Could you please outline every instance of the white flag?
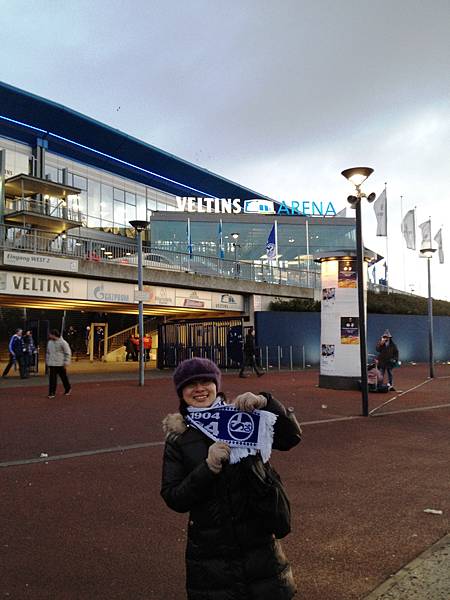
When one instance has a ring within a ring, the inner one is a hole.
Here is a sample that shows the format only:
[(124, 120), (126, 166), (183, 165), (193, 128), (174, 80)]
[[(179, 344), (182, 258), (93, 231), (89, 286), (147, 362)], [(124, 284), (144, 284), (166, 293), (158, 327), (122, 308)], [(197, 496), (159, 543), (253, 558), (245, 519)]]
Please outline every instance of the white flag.
[(415, 222), (415, 210), (411, 208), (406, 214), (402, 222), (401, 226), (401, 230), (404, 236), (406, 243), (407, 248), (415, 250), (416, 248)]
[(339, 217), (346, 217), (346, 208), (345, 206), (342, 210), (335, 214), (337, 215), (334, 216)]
[(386, 190), (384, 190), (377, 199), (374, 204), (374, 210), (377, 220), (377, 229), (376, 236), (387, 236), (387, 203)]
[(419, 225), (420, 229), (421, 229), (422, 237), (421, 247), (422, 249), (426, 248), (427, 249), (432, 247), (431, 230), (431, 220), (429, 220)]
[(439, 230), (434, 238), (438, 246), (438, 249), (439, 263), (442, 264), (444, 263), (444, 256), (442, 240), (442, 229), (439, 229)]

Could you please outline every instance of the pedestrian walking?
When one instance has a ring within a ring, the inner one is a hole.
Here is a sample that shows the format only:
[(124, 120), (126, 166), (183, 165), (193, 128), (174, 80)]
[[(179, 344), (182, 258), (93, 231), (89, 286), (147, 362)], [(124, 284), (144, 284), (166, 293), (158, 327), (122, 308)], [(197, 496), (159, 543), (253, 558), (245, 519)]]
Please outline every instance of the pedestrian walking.
[(49, 371), (49, 390), (48, 399), (55, 398), (57, 383), (57, 376), (59, 376), (64, 387), (64, 395), (68, 397), (71, 393), (71, 386), (67, 375), (66, 368), (70, 363), (71, 357), (71, 352), (69, 344), (60, 335), (58, 330), (54, 329), (50, 331), (46, 352), (46, 361)]
[(264, 375), (264, 371), (258, 369), (255, 353), (256, 351), (255, 347), (254, 328), (250, 326), (245, 337), (243, 351), (243, 357), (240, 369), (239, 377), (243, 378), (247, 376), (244, 373), (246, 365), (255, 371), (256, 375), (260, 377)]
[(376, 348), (378, 355), (377, 360), (379, 369), (382, 376), (383, 384), (386, 371), (388, 378), (388, 387), (389, 391), (395, 391), (393, 380), (392, 369), (398, 366), (399, 352), (397, 347), (392, 338), (390, 331), (387, 328), (378, 342), (377, 341)]
[(20, 376), (23, 380), (28, 377), (28, 373), (25, 352), (25, 347), (23, 339), (23, 329), (18, 328), (11, 337), (8, 345), (9, 357), (9, 361), (3, 372), (2, 377), (6, 378), (12, 366), (16, 367), (18, 364)]
[[(221, 372), (210, 359), (192, 358), (182, 362), (175, 371), (173, 377), (180, 404), (178, 413), (167, 416), (163, 423), (166, 434), (161, 493), (168, 507), (177, 512), (190, 513), (187, 531), (186, 568), (187, 600), (223, 600), (228, 599), (289, 600), (295, 596), (296, 588), (291, 569), (279, 542), (290, 530), (289, 502), (278, 476), (269, 463), (271, 448), (286, 451), (298, 444), (301, 438), (301, 430), (294, 415), (268, 393), (255, 394), (248, 392), (242, 393), (229, 404), (221, 391)], [(270, 487), (269, 481), (277, 482)]]

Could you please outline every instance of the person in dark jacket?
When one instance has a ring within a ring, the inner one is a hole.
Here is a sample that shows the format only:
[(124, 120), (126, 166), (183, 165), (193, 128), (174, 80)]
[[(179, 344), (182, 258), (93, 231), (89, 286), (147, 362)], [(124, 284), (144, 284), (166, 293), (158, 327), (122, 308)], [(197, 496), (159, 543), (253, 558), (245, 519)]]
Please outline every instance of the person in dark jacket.
[(37, 349), (33, 337), (31, 330), (27, 330), (23, 338), (24, 345), (25, 351), (25, 355), (26, 369), (28, 373), (37, 366)]
[(9, 361), (3, 372), (2, 377), (6, 378), (12, 366), (16, 364), (19, 366), (20, 377), (24, 379), (28, 377), (28, 371), (26, 357), (26, 351), (23, 338), (23, 329), (18, 328), (12, 336), (11, 336), (8, 347), (9, 353)]
[(388, 389), (394, 391), (392, 370), (397, 364), (399, 356), (399, 352), (397, 347), (392, 338), (390, 331), (387, 328), (376, 345), (376, 349), (378, 353), (377, 362), (378, 360), (378, 366), (384, 382), (384, 378), (386, 371), (388, 376)]
[[(188, 600), (289, 600), (295, 596), (296, 588), (291, 569), (278, 540), (255, 508), (251, 495), (249, 460), (262, 462), (260, 454), (246, 457), (234, 464), (230, 464), (230, 445), (214, 440), (186, 422), (189, 407), (208, 408), (220, 398), (226, 399), (220, 392), (221, 373), (215, 364), (207, 359), (194, 358), (182, 362), (174, 372), (174, 382), (180, 401), (179, 413), (167, 416), (163, 423), (166, 434), (161, 491), (161, 495), (169, 508), (181, 513), (189, 512), (186, 557), (186, 584)], [(293, 414), (288, 412), (282, 404), (266, 393), (258, 395), (247, 392), (238, 396), (233, 403), (239, 410), (249, 412), (259, 408), (276, 414), (272, 448), (286, 451), (298, 444), (301, 438), (301, 430)]]
[(126, 352), (126, 357), (125, 359), (127, 363), (130, 358), (132, 361), (137, 360), (136, 350), (136, 346), (133, 342), (133, 336), (129, 335), (124, 344)]
[(245, 337), (243, 351), (243, 358), (240, 369), (239, 378), (247, 377), (244, 373), (246, 365), (247, 366), (254, 370), (258, 377), (260, 377), (265, 374), (263, 371), (259, 370), (256, 362), (255, 349), (254, 327), (249, 327), (248, 331)]

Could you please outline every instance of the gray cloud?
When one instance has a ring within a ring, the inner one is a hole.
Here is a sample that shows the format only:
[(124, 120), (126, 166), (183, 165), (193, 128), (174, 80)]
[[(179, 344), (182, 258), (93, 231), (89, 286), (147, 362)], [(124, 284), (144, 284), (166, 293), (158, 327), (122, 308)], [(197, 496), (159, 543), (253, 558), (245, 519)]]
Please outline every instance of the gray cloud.
[[(62, 103), (250, 187), (270, 195), (330, 197), (342, 204), (349, 190), (339, 171), (355, 163), (370, 163), (376, 170), (371, 183), (379, 191), (388, 180), (392, 228), (397, 231), (400, 220), (399, 195), (404, 195), (406, 204), (435, 212), (436, 227), (441, 219), (450, 225), (442, 207), (448, 204), (449, 97), (450, 47), (448, 29), (450, 6), (447, 0), (435, 0), (427, 5), (421, 0), (295, 0), (191, 1), (163, 0), (60, 1), (42, 0), (38, 3), (19, 0), (0, 3), (4, 20), (1, 44), (3, 59), (2, 78), (7, 82)], [(369, 211), (364, 223), (374, 247), (382, 241), (371, 238), (373, 217)], [(6, 24), (20, 22), (20, 40), (16, 28)], [(402, 279), (401, 265), (392, 267)]]

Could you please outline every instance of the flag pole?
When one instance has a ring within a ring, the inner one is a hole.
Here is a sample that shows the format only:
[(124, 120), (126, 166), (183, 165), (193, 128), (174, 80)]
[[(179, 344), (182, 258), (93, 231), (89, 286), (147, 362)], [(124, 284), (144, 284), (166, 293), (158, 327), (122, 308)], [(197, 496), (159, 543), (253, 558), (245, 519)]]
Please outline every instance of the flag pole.
[[(385, 264), (389, 266), (389, 253), (388, 234), (388, 230), (387, 209), (387, 181), (385, 181), (384, 184), (384, 196), (386, 199), (386, 255)], [(389, 272), (387, 269), (385, 274), (386, 280), (386, 284), (389, 295)]]
[(278, 224), (276, 219), (274, 222), (275, 227), (274, 231), (275, 235), (275, 256), (276, 264), (277, 268), (279, 266), (278, 257)]
[[(406, 291), (406, 282), (405, 261), (405, 251), (403, 243), (402, 245), (402, 253), (403, 273), (403, 280), (404, 286), (403, 286), (405, 293)], [(400, 199), (401, 219), (401, 223), (403, 223), (403, 197), (401, 194)]]
[(306, 244), (307, 264), (307, 287), (309, 287), (309, 282), (310, 276), (309, 269), (310, 265), (309, 260), (309, 228), (308, 219), (306, 219), (305, 224)]

